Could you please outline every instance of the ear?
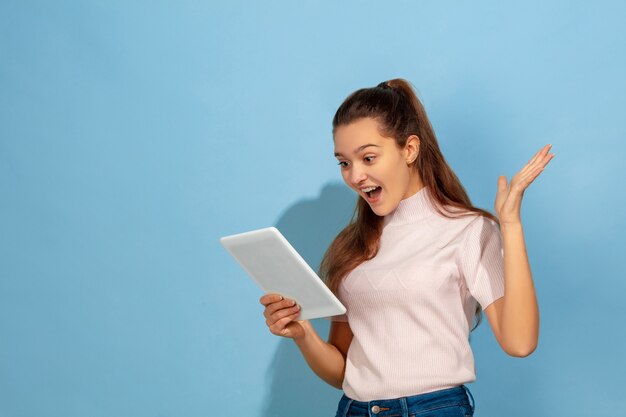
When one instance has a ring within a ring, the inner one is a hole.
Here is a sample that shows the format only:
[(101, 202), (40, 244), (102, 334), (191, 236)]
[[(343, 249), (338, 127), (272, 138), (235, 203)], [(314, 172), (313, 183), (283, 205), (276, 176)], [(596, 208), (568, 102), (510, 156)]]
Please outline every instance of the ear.
[(405, 156), (407, 164), (412, 164), (417, 158), (419, 154), (420, 142), (420, 138), (416, 135), (410, 135), (407, 139), (404, 149)]

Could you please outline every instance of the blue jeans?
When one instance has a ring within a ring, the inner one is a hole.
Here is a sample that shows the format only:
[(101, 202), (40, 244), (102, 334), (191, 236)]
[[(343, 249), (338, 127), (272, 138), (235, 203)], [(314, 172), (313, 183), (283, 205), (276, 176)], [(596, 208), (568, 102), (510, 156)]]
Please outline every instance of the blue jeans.
[(366, 402), (357, 401), (349, 398), (344, 394), (340, 399), (337, 412), (335, 417), (461, 417), (474, 416), (474, 398), (465, 384), (457, 387), (430, 392), (413, 396), (382, 400), (377, 400)]

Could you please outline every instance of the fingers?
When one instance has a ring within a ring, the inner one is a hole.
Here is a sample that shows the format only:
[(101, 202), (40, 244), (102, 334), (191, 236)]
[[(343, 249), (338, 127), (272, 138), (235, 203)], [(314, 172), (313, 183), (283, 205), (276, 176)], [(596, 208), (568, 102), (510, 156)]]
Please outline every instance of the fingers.
[(287, 299), (279, 294), (266, 294), (259, 299), (260, 303), (264, 305), (265, 309), (263, 314), (266, 319), (266, 324), (271, 332), (276, 335), (289, 337), (286, 327), (290, 323), (297, 318), (300, 313), (300, 306), (292, 299)]
[(552, 146), (551, 144), (545, 146), (539, 151), (538, 156), (535, 162), (536, 167), (537, 166), (541, 166), (541, 167), (545, 166), (554, 155), (553, 152), (551, 155), (549, 152)]
[(533, 165), (530, 170), (526, 174), (533, 179), (529, 180), (531, 181), (546, 167), (549, 162), (555, 155), (554, 153), (548, 153), (549, 149), (550, 149), (551, 145), (547, 145), (547, 146), (543, 148), (542, 152), (538, 159), (536, 159)]
[(274, 315), (282, 310), (287, 310), (295, 308), (293, 307), (298, 307), (295, 300), (287, 299), (283, 299), (283, 300), (268, 304), (265, 309), (264, 316), (268, 319), (273, 315)]
[(271, 321), (274, 317), (273, 315), (271, 319), (266, 320), (266, 325), (267, 323), (269, 329), (273, 334), (282, 336), (286, 334), (286, 326), (296, 319), (300, 313), (299, 311), (291, 311), (281, 310), (281, 312), (276, 314), (278, 317), (282, 314), (286, 314), (285, 316), (280, 318), (272, 323)]
[(507, 184), (507, 177), (502, 175), (498, 177), (498, 192), (503, 192), (506, 190)]
[(531, 165), (539, 159), (546, 155), (552, 146), (551, 144), (547, 144), (537, 152), (529, 162), (528, 164)]
[(500, 210), (505, 206), (518, 208), (525, 190), (539, 175), (545, 168), (549, 162), (556, 154), (549, 152), (553, 145), (549, 144), (539, 150), (533, 157), (519, 172), (515, 174), (507, 185), (506, 177), (502, 176), (498, 178), (498, 191), (496, 195), (496, 199), (494, 206), (495, 211), (500, 215)]
[(271, 303), (283, 300), (283, 297), (279, 294), (274, 293), (270, 293), (262, 296), (259, 301), (262, 305), (266, 306)]
[(548, 144), (538, 151), (524, 167), (518, 172), (523, 175), (534, 170), (538, 166), (542, 165), (545, 161), (545, 157), (550, 149), (552, 145)]
[(515, 182), (517, 188), (523, 190), (529, 186), (540, 174), (545, 168), (547, 164), (554, 156), (554, 154), (549, 154), (544, 156), (544, 158), (533, 167), (529, 170), (520, 174), (519, 178)]
[(555, 155), (554, 153), (548, 153), (552, 146), (553, 145), (548, 144), (538, 151), (533, 157), (515, 176), (511, 181), (515, 186), (524, 188), (530, 184), (535, 179), (548, 163)]
[(554, 156), (554, 154), (549, 154), (545, 156), (540, 165), (537, 166), (534, 170), (529, 173), (529, 177), (527, 179), (529, 185), (535, 178), (539, 176), (539, 175), (545, 168), (548, 163)]

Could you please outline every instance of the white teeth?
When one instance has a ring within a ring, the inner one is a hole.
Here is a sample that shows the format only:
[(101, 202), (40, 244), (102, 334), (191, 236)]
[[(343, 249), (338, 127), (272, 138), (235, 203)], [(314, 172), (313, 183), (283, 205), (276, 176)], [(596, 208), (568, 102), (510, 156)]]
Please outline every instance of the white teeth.
[(363, 188), (362, 191), (366, 193), (370, 192), (371, 191), (372, 191), (378, 187), (369, 187), (367, 188)]

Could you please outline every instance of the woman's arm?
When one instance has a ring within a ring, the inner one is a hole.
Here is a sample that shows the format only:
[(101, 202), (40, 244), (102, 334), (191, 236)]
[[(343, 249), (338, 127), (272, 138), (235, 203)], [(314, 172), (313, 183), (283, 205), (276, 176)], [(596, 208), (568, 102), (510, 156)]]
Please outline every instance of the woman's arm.
[(294, 300), (284, 298), (278, 294), (267, 294), (261, 297), (260, 302), (265, 306), (264, 315), (266, 319), (266, 324), (271, 332), (276, 335), (293, 339), (300, 350), (311, 369), (323, 380), (336, 388), (341, 389), (345, 370), (345, 360), (348, 348), (352, 339), (352, 332), (347, 322), (331, 322), (328, 342), (324, 342), (319, 336), (314, 328), (308, 320), (295, 320), (299, 314), (299, 307)]
[(304, 336), (294, 339), (311, 369), (324, 381), (336, 388), (341, 389), (344, 377), (346, 357), (348, 348), (352, 339), (352, 332), (347, 322), (331, 322), (328, 343), (323, 341), (319, 336), (309, 321), (302, 322), (305, 329)]
[(539, 313), (535, 290), (528, 260), (521, 223), (516, 224), (501, 224), (504, 258), (505, 293), (503, 297), (495, 301), (484, 310), (496, 338), (505, 352), (512, 356), (523, 357), (530, 355), (536, 348), (538, 342), (539, 326)]
[(504, 176), (499, 177), (495, 208), (499, 218), (504, 256), (505, 295), (487, 307), (485, 311), (495, 336), (502, 348), (510, 355), (521, 357), (528, 356), (535, 350), (538, 343), (539, 325), (539, 311), (522, 228), (520, 212), (522, 199), (524, 191), (541, 172), (555, 155), (548, 153), (552, 145), (546, 145), (514, 176), (508, 185)]

